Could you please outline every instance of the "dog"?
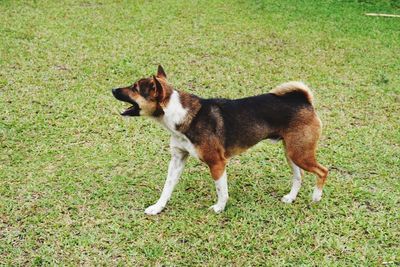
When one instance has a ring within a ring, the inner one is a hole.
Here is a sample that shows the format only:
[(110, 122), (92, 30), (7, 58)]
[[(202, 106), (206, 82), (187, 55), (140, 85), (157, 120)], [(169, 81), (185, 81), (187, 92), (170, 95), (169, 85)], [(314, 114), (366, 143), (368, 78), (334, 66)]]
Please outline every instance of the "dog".
[(206, 99), (181, 91), (175, 90), (167, 80), (167, 75), (160, 64), (156, 75), (138, 80), (132, 85), (111, 90), (116, 99), (132, 104), (120, 115), (127, 116), (145, 116), (153, 118), (171, 133), (170, 147), (172, 158), (169, 164), (167, 178), (161, 195), (157, 202), (145, 209), (145, 214), (152, 215), (160, 213), (165, 207), (180, 177), (187, 159), (189, 155), (195, 157), (208, 165), (216, 186), (217, 202), (211, 208), (217, 213), (222, 212), (225, 208), (228, 198), (228, 191), (226, 167), (230, 158), (241, 153), (263, 140), (270, 139), (283, 142), (286, 158), (293, 172), (291, 191), (281, 199), (286, 203), (291, 203), (295, 200), (301, 186), (304, 170), (315, 174), (317, 178), (312, 197), (313, 202), (321, 201), (323, 187), (327, 179), (328, 169), (317, 162), (316, 153), (317, 143), (321, 134), (322, 123), (315, 111), (313, 105), (313, 95), (309, 88), (302, 82), (291, 82), (285, 83), (273, 89), (268, 93), (234, 100), (218, 98)]

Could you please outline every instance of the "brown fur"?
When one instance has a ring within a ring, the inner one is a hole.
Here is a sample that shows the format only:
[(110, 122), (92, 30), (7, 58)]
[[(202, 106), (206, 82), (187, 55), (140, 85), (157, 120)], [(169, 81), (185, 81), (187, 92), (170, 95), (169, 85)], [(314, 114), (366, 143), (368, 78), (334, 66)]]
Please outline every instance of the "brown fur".
[(313, 173), (318, 176), (316, 184), (320, 190), (324, 186), (328, 173), (328, 169), (317, 162), (316, 157), (316, 151), (318, 142), (321, 132), (321, 122), (313, 110), (305, 109), (298, 113), (297, 119), (295, 121), (283, 134), (283, 143), (287, 157), (302, 169)]
[(201, 107), (200, 101), (199, 101), (198, 97), (196, 97), (188, 93), (184, 92), (179, 92), (181, 104), (186, 110), (188, 110), (187, 116), (184, 121), (180, 124), (176, 126), (178, 131), (185, 133), (190, 126), (190, 124), (192, 120), (200, 109)]
[(227, 165), (227, 160), (225, 156), (225, 149), (221, 144), (219, 139), (213, 137), (205, 139), (200, 145), (196, 147), (200, 158), (203, 161), (209, 166), (212, 178), (217, 181), (222, 175), (225, 169), (226, 163)]

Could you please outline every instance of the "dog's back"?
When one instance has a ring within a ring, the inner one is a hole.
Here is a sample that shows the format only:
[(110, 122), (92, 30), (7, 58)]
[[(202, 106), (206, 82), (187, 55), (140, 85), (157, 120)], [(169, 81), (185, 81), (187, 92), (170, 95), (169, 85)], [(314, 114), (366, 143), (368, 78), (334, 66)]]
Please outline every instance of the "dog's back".
[(200, 99), (201, 107), (192, 121), (190, 126), (185, 134), (195, 144), (201, 142), (208, 138), (216, 138), (220, 141), (226, 152), (227, 157), (237, 154), (261, 141), (268, 138), (275, 139), (282, 139), (284, 134), (290, 127), (293, 123), (298, 124), (300, 116), (303, 122), (310, 121), (316, 116), (308, 92), (301, 89), (301, 83), (289, 83), (285, 86), (280, 86), (280, 90), (274, 89), (271, 93), (233, 100), (225, 99)]

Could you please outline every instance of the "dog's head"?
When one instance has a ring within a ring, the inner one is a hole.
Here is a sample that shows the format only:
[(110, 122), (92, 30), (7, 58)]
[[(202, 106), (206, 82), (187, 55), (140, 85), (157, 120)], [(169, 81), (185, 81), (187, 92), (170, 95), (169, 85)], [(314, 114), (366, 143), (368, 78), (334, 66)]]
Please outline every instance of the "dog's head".
[(153, 116), (157, 117), (162, 115), (164, 113), (162, 107), (165, 106), (172, 92), (172, 88), (168, 84), (166, 80), (166, 75), (161, 65), (159, 65), (158, 68), (157, 75), (147, 78), (143, 78), (137, 81), (132, 85), (125, 87), (114, 89), (111, 90), (116, 99), (132, 104), (133, 105), (120, 114), (126, 116)]

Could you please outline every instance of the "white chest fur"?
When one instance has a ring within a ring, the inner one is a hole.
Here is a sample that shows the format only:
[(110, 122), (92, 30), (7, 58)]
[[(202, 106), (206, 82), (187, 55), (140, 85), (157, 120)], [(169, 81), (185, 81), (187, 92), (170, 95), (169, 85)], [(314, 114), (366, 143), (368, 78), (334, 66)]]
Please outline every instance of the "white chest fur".
[(177, 125), (183, 122), (187, 115), (187, 111), (182, 105), (180, 101), (179, 93), (175, 91), (173, 91), (167, 106), (163, 109), (164, 113), (164, 115), (159, 119), (158, 120), (162, 125), (172, 133), (178, 134), (182, 134), (180, 132), (176, 130), (176, 125)]
[(171, 148), (178, 148), (182, 150), (186, 151), (193, 157), (199, 159), (197, 151), (194, 146), (186, 136), (182, 135), (179, 136), (179, 135), (172, 134), (170, 144)]
[(172, 136), (170, 145), (186, 151), (190, 153), (191, 156), (198, 158), (197, 152), (194, 146), (187, 137), (180, 132), (176, 130), (176, 126), (183, 122), (186, 118), (188, 111), (182, 105), (180, 101), (179, 93), (177, 91), (173, 91), (168, 104), (164, 109), (164, 113), (163, 117), (158, 120), (163, 126), (171, 132)]

